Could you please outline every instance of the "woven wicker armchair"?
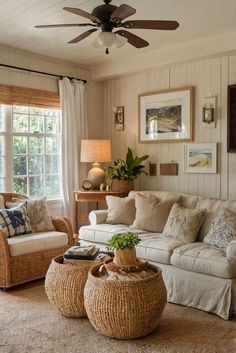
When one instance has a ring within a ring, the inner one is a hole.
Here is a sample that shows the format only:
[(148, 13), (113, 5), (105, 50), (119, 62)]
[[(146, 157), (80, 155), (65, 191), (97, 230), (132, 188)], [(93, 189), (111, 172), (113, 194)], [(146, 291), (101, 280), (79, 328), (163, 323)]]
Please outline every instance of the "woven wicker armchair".
[[(18, 256), (10, 256), (10, 248), (7, 240), (3, 233), (0, 230), (0, 287), (5, 289), (13, 286), (44, 277), (51, 262), (52, 258), (62, 254), (71, 246), (73, 245), (73, 231), (71, 223), (67, 218), (61, 218), (57, 217), (51, 219), (56, 230), (56, 231), (66, 233), (68, 234), (68, 244), (65, 246), (59, 247), (52, 249), (30, 253)], [(11, 202), (13, 198), (19, 198), (23, 200), (27, 200), (27, 197), (14, 193), (0, 193), (3, 197), (5, 202)]]

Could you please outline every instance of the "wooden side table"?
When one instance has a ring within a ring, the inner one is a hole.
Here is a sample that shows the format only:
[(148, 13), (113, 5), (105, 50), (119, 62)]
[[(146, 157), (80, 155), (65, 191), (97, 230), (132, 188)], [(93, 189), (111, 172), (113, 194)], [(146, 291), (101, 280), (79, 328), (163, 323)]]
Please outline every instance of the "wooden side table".
[(78, 214), (79, 208), (79, 203), (90, 202), (95, 202), (96, 204), (96, 209), (98, 209), (99, 202), (104, 201), (105, 201), (107, 195), (122, 197), (126, 197), (128, 194), (128, 192), (112, 191), (107, 191), (93, 190), (89, 191), (79, 190), (78, 191), (74, 191), (74, 217), (75, 229), (75, 233), (78, 234), (79, 224), (79, 218), (85, 218), (85, 216), (82, 216)]

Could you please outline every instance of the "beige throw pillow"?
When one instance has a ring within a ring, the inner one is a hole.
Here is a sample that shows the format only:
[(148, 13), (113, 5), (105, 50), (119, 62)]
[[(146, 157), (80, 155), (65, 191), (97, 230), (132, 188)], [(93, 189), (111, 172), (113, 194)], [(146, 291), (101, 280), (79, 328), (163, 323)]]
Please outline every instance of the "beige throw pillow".
[(198, 232), (203, 220), (206, 213), (206, 209), (190, 209), (182, 207), (175, 203), (172, 208), (169, 215), (167, 222), (163, 231), (163, 235), (186, 243), (191, 243), (195, 241), (197, 237)]
[(135, 216), (135, 203), (134, 199), (128, 197), (122, 198), (114, 196), (106, 196), (106, 200), (108, 207), (108, 215), (106, 219), (106, 223), (115, 224), (127, 224), (129, 225), (133, 223)]
[(138, 229), (153, 232), (157, 232), (161, 233), (163, 230), (170, 212), (172, 206), (175, 202), (179, 202), (181, 200), (181, 196), (177, 196), (174, 198), (161, 200), (153, 195), (145, 195), (138, 192), (135, 196), (135, 200), (136, 214), (133, 226)]

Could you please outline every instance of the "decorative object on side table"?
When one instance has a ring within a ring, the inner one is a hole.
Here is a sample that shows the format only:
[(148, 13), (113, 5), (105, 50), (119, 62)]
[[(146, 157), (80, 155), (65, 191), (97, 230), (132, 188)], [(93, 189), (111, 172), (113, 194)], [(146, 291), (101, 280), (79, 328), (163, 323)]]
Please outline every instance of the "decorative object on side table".
[(114, 166), (108, 168), (108, 178), (112, 178), (112, 191), (129, 191), (134, 189), (134, 181), (141, 173), (148, 174), (142, 169), (146, 166), (140, 164), (149, 157), (149, 155), (145, 155), (141, 157), (134, 156), (132, 151), (128, 146), (128, 150), (126, 156), (126, 160), (118, 159), (114, 161)]
[(100, 185), (104, 182), (105, 178), (105, 174), (104, 170), (100, 166), (99, 162), (111, 162), (111, 140), (81, 140), (81, 162), (92, 162), (92, 169), (88, 173), (88, 178), (92, 183), (94, 189), (99, 189)]
[(93, 186), (92, 182), (89, 180), (87, 179), (83, 181), (81, 187), (82, 185), (83, 190), (91, 190)]
[(169, 142), (188, 141), (192, 141), (193, 137), (193, 87), (186, 87), (188, 88), (176, 89), (172, 89), (151, 93), (139, 94), (139, 140), (142, 142)]

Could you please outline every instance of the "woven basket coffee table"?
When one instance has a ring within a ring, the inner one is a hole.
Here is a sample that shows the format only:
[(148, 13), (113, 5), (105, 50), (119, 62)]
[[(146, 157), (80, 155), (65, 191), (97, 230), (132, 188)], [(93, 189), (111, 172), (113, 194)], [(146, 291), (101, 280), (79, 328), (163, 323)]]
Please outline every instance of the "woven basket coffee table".
[(84, 305), (84, 287), (87, 280), (89, 269), (97, 263), (97, 261), (92, 261), (78, 260), (80, 265), (76, 265), (68, 263), (63, 264), (63, 256), (58, 256), (53, 259), (49, 268), (46, 275), (45, 282), (45, 290), (47, 295), (50, 302), (55, 305), (58, 310), (65, 316), (70, 317), (87, 317), (86, 311)]
[(85, 286), (84, 295), (85, 302), (84, 303), (87, 313), (89, 319), (94, 328), (100, 333), (106, 336), (119, 339), (132, 339), (148, 335), (156, 329), (163, 310), (166, 303), (166, 289), (162, 278), (161, 269), (155, 266), (149, 265), (149, 269), (153, 271), (149, 277), (142, 279), (128, 281), (118, 280), (109, 280), (105, 277), (99, 276), (99, 265), (91, 268), (88, 275), (88, 279)]

